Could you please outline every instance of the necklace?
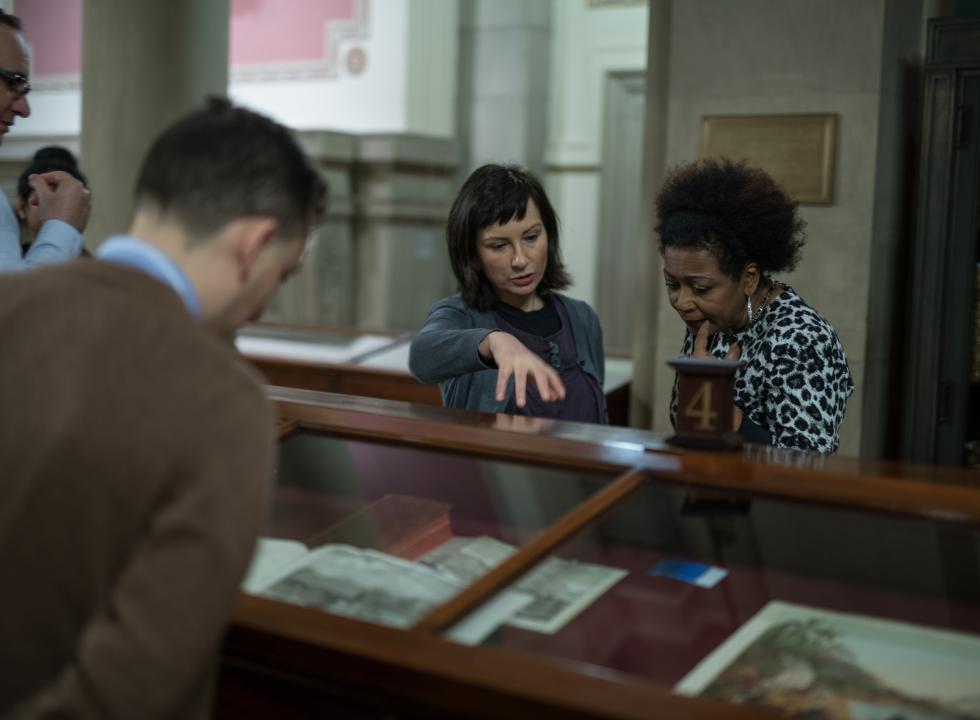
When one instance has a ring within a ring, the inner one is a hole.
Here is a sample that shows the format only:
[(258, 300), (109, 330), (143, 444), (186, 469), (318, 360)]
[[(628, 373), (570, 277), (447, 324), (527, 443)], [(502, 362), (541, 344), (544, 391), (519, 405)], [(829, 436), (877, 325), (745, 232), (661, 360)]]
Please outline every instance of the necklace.
[(753, 320), (752, 325), (756, 324), (762, 317), (765, 311), (768, 307), (773, 296), (773, 290), (778, 287), (781, 288), (785, 288), (784, 284), (778, 281), (771, 281), (762, 302), (761, 302)]
[(755, 325), (763, 315), (770, 302), (773, 285), (771, 283), (762, 301), (759, 305), (750, 324)]

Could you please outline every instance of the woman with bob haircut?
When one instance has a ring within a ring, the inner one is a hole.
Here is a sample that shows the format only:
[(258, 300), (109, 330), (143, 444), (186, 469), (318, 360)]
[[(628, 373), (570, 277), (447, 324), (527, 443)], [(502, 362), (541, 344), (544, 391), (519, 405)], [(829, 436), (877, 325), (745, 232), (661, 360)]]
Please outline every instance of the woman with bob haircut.
[[(748, 441), (775, 446), (828, 453), (838, 449), (838, 435), (847, 401), (854, 387), (844, 350), (832, 326), (789, 286), (772, 278), (772, 273), (789, 272), (796, 266), (805, 237), (805, 223), (798, 217), (797, 206), (766, 172), (724, 159), (707, 159), (676, 168), (668, 176), (656, 200), (659, 236), (668, 300), (687, 326), (682, 356), (743, 360), (736, 374), (733, 426)], [(675, 383), (670, 409), (672, 422), (677, 418), (677, 388)]]
[(527, 170), (518, 166), (489, 164), (476, 169), (464, 183), (452, 207), (447, 224), (447, 242), (452, 268), (458, 283), (458, 293), (433, 304), (423, 327), (411, 343), (409, 365), (412, 372), (423, 383), (439, 383), (445, 407), (600, 423), (608, 422), (603, 388), (604, 360), (602, 333), (597, 316), (588, 304), (558, 293), (572, 282), (561, 260), (558, 219), (539, 181)]

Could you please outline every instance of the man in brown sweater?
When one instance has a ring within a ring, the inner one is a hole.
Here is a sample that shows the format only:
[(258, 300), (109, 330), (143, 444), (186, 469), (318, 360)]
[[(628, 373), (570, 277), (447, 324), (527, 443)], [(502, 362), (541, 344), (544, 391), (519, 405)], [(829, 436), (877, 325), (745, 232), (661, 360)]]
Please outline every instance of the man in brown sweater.
[(0, 278), (0, 569), (0, 717), (131, 718), (195, 718), (209, 716), (216, 652), (256, 537), (263, 524), (274, 455), (273, 416), (259, 388), (227, 340), (236, 326), (260, 314), (265, 300), (298, 264), (308, 233), (322, 213), (326, 188), (289, 133), (271, 120), (215, 100), (210, 106), (179, 121), (158, 139), (145, 159), (136, 190), (137, 208), (129, 235), (108, 239), (95, 262), (73, 263)]

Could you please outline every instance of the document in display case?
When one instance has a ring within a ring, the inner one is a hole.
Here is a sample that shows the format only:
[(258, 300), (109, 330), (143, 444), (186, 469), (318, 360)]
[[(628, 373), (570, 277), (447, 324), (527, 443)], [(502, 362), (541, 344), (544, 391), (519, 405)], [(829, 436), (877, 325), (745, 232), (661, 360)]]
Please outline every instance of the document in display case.
[(329, 544), (311, 551), (295, 562), (280, 568), (278, 572), (264, 576), (251, 582), (249, 589), (264, 597), (397, 628), (410, 628), (427, 613), (444, 603), (460, 589), (460, 585), (450, 581), (426, 565), (403, 560), (390, 554), (343, 545)]
[[(610, 587), (627, 574), (625, 570), (587, 563), (550, 558), (523, 577), (507, 594), (511, 597), (506, 604), (514, 610), (507, 615), (493, 620), (541, 633), (554, 633), (562, 627)], [(487, 537), (474, 538), (457, 538), (432, 551), (421, 559), (421, 563), (434, 568), (444, 577), (461, 584), (471, 582), (498, 565), (513, 554), (516, 548)], [(482, 625), (490, 626), (484, 618)], [(494, 617), (498, 606), (493, 606)]]
[(242, 587), (248, 591), (254, 591), (267, 586), (270, 577), (277, 575), (288, 565), (297, 564), (314, 550), (325, 545), (347, 545), (364, 549), (375, 549), (399, 558), (414, 560), (447, 541), (451, 536), (449, 524), (449, 508), (447, 504), (402, 495), (387, 495), (302, 542), (268, 537), (260, 539)]

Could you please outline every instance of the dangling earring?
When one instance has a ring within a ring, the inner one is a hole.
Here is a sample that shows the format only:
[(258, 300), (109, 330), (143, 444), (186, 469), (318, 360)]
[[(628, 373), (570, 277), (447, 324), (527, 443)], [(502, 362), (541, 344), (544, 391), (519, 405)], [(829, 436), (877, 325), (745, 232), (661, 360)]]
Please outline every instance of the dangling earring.
[(747, 295), (747, 305), (748, 325), (751, 325), (753, 321), (753, 311), (751, 299), (751, 295)]

